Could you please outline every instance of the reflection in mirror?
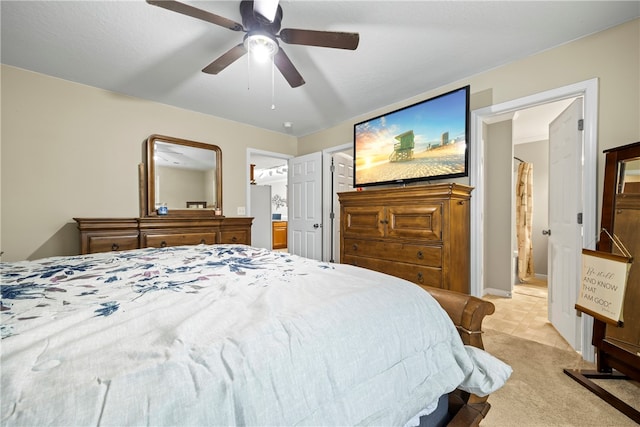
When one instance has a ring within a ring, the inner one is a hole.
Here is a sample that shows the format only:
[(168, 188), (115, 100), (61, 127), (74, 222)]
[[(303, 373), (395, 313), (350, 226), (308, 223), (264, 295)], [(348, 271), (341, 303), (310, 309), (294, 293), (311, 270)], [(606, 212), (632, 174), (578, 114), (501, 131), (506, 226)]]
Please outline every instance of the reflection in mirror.
[[(215, 152), (193, 147), (177, 145), (157, 140), (154, 145), (155, 181), (155, 201), (157, 210), (160, 203), (165, 204), (170, 209), (181, 209), (193, 207), (206, 208), (215, 207), (215, 192), (213, 188), (215, 168)], [(197, 200), (203, 202), (193, 204), (186, 200)]]
[(218, 146), (170, 137), (158, 135), (152, 135), (147, 140), (147, 214), (151, 216), (156, 215), (160, 207), (167, 206), (169, 214), (188, 215), (199, 214), (220, 215), (222, 207), (221, 182), (221, 151)]
[(619, 173), (618, 178), (617, 193), (640, 193), (640, 158), (636, 158), (632, 159), (626, 159), (619, 162)]

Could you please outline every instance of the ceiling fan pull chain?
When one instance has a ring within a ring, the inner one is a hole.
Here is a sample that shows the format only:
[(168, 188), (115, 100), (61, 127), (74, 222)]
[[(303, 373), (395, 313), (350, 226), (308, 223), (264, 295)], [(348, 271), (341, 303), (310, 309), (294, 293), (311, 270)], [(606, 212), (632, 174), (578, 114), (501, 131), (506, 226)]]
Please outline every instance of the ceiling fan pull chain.
[(272, 98), (272, 102), (271, 109), (275, 111), (275, 94), (274, 81), (275, 67), (273, 58), (272, 57), (271, 64), (271, 74)]
[(250, 68), (251, 60), (251, 51), (249, 50), (247, 50), (247, 90), (250, 90), (250, 82), (251, 66)]

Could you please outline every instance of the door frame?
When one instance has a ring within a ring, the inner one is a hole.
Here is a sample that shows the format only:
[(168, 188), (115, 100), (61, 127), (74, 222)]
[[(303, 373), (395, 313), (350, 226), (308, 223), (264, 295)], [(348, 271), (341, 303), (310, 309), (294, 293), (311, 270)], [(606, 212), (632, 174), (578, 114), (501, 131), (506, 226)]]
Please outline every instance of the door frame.
[[(595, 247), (597, 213), (597, 203), (598, 91), (598, 78), (580, 82), (471, 111), (470, 172), (470, 185), (475, 188), (470, 206), (471, 215), (471, 295), (482, 297), (485, 288), (483, 271), (484, 259), (484, 153), (483, 124), (500, 115), (514, 113), (518, 110), (573, 97), (583, 97), (584, 101), (583, 167), (581, 172), (583, 185), (583, 247), (591, 249)], [(581, 325), (582, 348), (580, 349), (583, 359), (594, 362), (595, 352), (590, 352), (593, 320), (590, 316), (583, 315)]]

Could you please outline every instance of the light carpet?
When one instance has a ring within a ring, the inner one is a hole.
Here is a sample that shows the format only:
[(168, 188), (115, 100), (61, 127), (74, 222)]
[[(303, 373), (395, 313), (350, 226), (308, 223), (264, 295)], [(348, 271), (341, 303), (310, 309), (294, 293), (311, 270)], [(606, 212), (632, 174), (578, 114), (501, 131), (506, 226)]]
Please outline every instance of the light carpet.
[[(637, 426), (635, 422), (588, 390), (564, 373), (562, 369), (594, 369), (593, 365), (584, 361), (579, 354), (487, 329), (483, 338), (486, 350), (513, 367), (513, 374), (504, 386), (488, 398), (491, 408), (481, 427), (510, 426)], [(612, 380), (597, 381), (596, 383), (640, 411), (640, 384), (634, 381)]]

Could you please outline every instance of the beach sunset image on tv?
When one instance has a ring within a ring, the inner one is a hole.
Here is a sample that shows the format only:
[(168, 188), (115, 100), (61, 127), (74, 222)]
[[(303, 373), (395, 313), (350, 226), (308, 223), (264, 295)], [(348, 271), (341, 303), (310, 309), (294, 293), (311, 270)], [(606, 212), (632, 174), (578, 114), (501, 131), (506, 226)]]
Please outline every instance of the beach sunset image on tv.
[(429, 179), (438, 179), (467, 175), (468, 103), (468, 86), (448, 93), (354, 125), (355, 183), (356, 187), (376, 184)]

